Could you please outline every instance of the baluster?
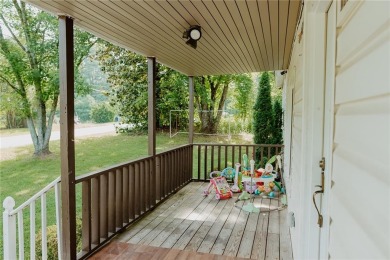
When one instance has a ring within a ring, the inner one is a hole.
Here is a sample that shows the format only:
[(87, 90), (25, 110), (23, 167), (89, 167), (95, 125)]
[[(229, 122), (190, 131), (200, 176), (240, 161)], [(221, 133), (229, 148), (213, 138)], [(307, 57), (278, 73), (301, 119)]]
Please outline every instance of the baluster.
[(24, 238), (23, 221), (23, 210), (21, 210), (17, 213), (18, 223), (18, 239), (19, 245), (18, 243), (19, 251), (19, 259), (24, 259)]
[(140, 201), (139, 199), (140, 207), (140, 214), (145, 213), (146, 209), (145, 208), (145, 170), (144, 163), (142, 160), (140, 163), (139, 161), (140, 167), (139, 173), (140, 183)]
[(112, 235), (109, 233), (115, 233), (116, 230), (115, 225), (115, 177), (115, 173), (111, 170), (108, 174), (108, 206), (108, 236)]
[(232, 145), (232, 160), (231, 164), (233, 164), (230, 166), (234, 168), (235, 160), (235, 145)]
[(214, 171), (214, 145), (212, 145), (211, 148), (211, 171)]
[(209, 146), (205, 145), (204, 154), (204, 180), (206, 180), (208, 175), (207, 162), (208, 161), (207, 152), (208, 147)]
[(135, 178), (135, 169), (134, 164), (130, 164), (132, 165), (129, 165), (129, 218), (130, 220), (134, 220), (135, 218)]
[(122, 168), (116, 170), (115, 175), (115, 227), (118, 228), (122, 228), (123, 226), (123, 209), (122, 184), (123, 180), (122, 179)]
[(55, 186), (55, 199), (56, 217), (56, 221), (57, 241), (57, 256), (59, 260), (61, 260), (62, 256), (61, 251), (62, 253), (62, 231), (61, 222), (62, 224), (61, 217), (61, 209), (60, 190), (61, 184), (58, 182)]
[(100, 233), (100, 238), (107, 238), (108, 236), (108, 175), (109, 174), (105, 173), (100, 176), (100, 226), (100, 230), (99, 235)]
[(88, 252), (91, 250), (91, 229), (90, 227), (91, 223), (90, 221), (91, 217), (90, 212), (91, 214), (91, 185), (90, 180), (87, 180), (82, 182), (82, 250)]
[(169, 186), (170, 177), (169, 162), (169, 153), (166, 153), (164, 156), (164, 164), (165, 170), (164, 168), (165, 174), (165, 198), (170, 193)]
[(222, 169), (221, 168), (221, 147), (222, 146), (218, 145), (218, 170)]
[(228, 146), (226, 145), (224, 146), (225, 150), (225, 164), (224, 168), (228, 168), (227, 167), (228, 163), (227, 165), (228, 161)]
[(100, 209), (100, 199), (99, 201), (100, 195), (100, 186), (99, 177), (96, 177), (91, 180), (92, 189), (91, 196), (91, 243), (97, 246), (100, 242), (99, 224), (100, 218), (100, 213), (99, 215)]
[(263, 158), (264, 148), (265, 147), (261, 146), (260, 159), (260, 163), (261, 167), (264, 167), (263, 162)]
[[(235, 163), (240, 163), (241, 161), (242, 151), (242, 147), (243, 146), (239, 145), (239, 151), (237, 152), (239, 152), (238, 156), (238, 160), (235, 162), (233, 162), (233, 165), (235, 165)], [(234, 166), (233, 167), (234, 169)]]
[(165, 159), (164, 155), (161, 155), (160, 158), (160, 191), (161, 199), (164, 199), (166, 195), (166, 188), (165, 183), (166, 183), (165, 166)]
[(160, 155), (155, 157), (156, 163), (156, 202), (160, 201), (162, 197), (161, 194), (161, 161), (160, 163), (161, 159)]
[(156, 156), (149, 160), (149, 172), (151, 186), (150, 191), (151, 189), (151, 194), (150, 201), (152, 209), (154, 206), (155, 208), (157, 197), (156, 193), (157, 195), (156, 188), (157, 184), (156, 163), (157, 158)]
[(123, 174), (122, 178), (123, 178), (122, 187), (123, 205), (122, 203), (123, 210), (122, 214), (123, 213), (122, 217), (124, 224), (130, 223), (129, 222), (129, 175), (128, 166), (124, 166), (126, 167), (123, 167)]
[(47, 223), (46, 204), (46, 193), (43, 193), (41, 196), (41, 227), (42, 233), (42, 259), (47, 259)]
[(145, 162), (144, 174), (145, 184), (144, 183), (145, 189), (145, 210), (149, 210), (150, 208), (150, 195), (151, 197), (150, 190), (150, 171), (149, 162), (148, 158)]
[(136, 218), (140, 216), (140, 180), (139, 163), (137, 163), (139, 162), (135, 163), (135, 181), (134, 179), (135, 187), (135, 198), (134, 196), (135, 204), (135, 216)]
[(30, 205), (30, 259), (33, 260), (35, 259), (36, 250), (35, 235), (35, 201), (32, 201)]
[(202, 179), (201, 178), (201, 155), (202, 157), (201, 150), (201, 145), (198, 145), (198, 180)]

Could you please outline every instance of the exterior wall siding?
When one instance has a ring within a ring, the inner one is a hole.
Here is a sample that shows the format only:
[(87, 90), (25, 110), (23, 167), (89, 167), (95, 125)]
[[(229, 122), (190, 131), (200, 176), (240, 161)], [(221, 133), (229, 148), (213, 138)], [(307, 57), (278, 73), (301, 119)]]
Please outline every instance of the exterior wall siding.
[[(328, 199), (329, 231), (329, 247), (325, 249), (331, 259), (390, 259), (390, 104), (390, 1), (348, 1), (341, 10), (341, 1), (333, 1), (337, 5), (336, 68), (334, 88), (333, 142), (326, 144), (332, 149), (331, 186)], [(304, 79), (314, 71), (324, 70), (324, 68), (312, 68), (310, 63), (304, 64), (309, 57), (304, 45), (305, 37), (317, 37), (313, 35), (303, 35), (299, 43), (299, 36), (302, 20), (296, 33), (291, 61), (284, 84), (285, 124), (284, 130), (285, 152), (285, 177), (289, 201), (289, 210), (295, 214), (295, 227), (291, 229), (291, 234), (294, 258), (299, 259), (307, 259), (315, 255), (305, 249), (307, 243), (315, 243), (305, 233), (305, 229), (313, 229), (315, 225), (309, 225), (305, 210), (314, 206), (307, 199), (307, 194), (300, 191), (304, 188), (311, 189), (310, 179), (316, 174), (305, 166), (311, 154), (304, 149), (312, 144), (306, 142), (307, 124), (307, 113), (310, 96), (308, 92), (310, 82)], [(318, 160), (317, 156), (312, 155), (311, 161)], [(319, 87), (318, 83), (310, 87)], [(310, 26), (307, 20), (305, 26)]]
[(340, 259), (345, 258), (375, 259), (373, 258), (390, 259), (390, 161), (390, 48), (390, 1), (367, 1), (356, 3), (349, 1), (338, 15), (338, 24), (335, 91), (335, 117), (332, 186), (330, 201), (330, 218), (331, 216), (329, 254), (331, 258)]

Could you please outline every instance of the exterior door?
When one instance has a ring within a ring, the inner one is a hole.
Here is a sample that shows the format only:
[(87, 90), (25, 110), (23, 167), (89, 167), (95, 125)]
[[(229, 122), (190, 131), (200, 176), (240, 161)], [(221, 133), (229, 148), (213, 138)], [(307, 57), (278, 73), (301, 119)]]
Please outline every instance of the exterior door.
[[(334, 113), (334, 96), (335, 74), (336, 43), (336, 4), (334, 1), (330, 7), (327, 14), (326, 61), (324, 102), (323, 147), (323, 157), (325, 162), (324, 173), (324, 192), (321, 199), (320, 211), (323, 216), (323, 224), (320, 230), (320, 259), (328, 259), (329, 226), (330, 225), (329, 210), (329, 197), (331, 189), (332, 152), (333, 146), (333, 135)], [(320, 201), (319, 197), (317, 201)]]

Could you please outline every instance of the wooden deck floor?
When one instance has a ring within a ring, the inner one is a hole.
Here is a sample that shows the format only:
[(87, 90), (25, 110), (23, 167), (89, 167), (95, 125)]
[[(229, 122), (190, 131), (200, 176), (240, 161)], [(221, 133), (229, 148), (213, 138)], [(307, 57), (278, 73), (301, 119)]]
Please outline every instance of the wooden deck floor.
[[(236, 207), (234, 203), (238, 195), (236, 194), (233, 199), (217, 201), (213, 193), (207, 197), (201, 195), (208, 183), (194, 183), (189, 184), (158, 207), (148, 215), (130, 227), (113, 241), (110, 250), (110, 244), (95, 255), (93, 259), (104, 259), (111, 250), (111, 256), (114, 248), (122, 248), (123, 250), (113, 255), (120, 259), (124, 257), (128, 259), (125, 255), (138, 250), (139, 254), (155, 252), (153, 258), (157, 259), (219, 259), (207, 254), (218, 255), (243, 258), (260, 259), (292, 259), (290, 233), (285, 221), (286, 210), (267, 212), (265, 211), (278, 207), (278, 200), (255, 197), (254, 205), (264, 211), (259, 213), (248, 213), (240, 209), (246, 202), (237, 202)], [(165, 248), (170, 250), (158, 250), (158, 248)], [(186, 254), (185, 258), (179, 256)], [(145, 259), (145, 256), (138, 259)]]

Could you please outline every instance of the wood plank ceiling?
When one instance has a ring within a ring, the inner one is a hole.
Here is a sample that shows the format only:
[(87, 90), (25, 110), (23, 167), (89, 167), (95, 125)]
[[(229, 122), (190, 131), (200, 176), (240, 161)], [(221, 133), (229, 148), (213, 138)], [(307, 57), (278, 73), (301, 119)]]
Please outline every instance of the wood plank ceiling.
[[(291, 49), (300, 6), (300, 0), (213, 0), (160, 0), (156, 1), (146, 0), (66, 0), (25, 0), (36, 6), (55, 14), (64, 14), (73, 17), (76, 25), (106, 40), (146, 56), (155, 56), (159, 62), (186, 74), (195, 76), (200, 75), (232, 74), (237, 73), (279, 70), (287, 69), (290, 59)], [(200, 25), (202, 29), (202, 37), (199, 41), (197, 49), (190, 48), (182, 37), (183, 33), (191, 25)]]

